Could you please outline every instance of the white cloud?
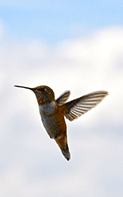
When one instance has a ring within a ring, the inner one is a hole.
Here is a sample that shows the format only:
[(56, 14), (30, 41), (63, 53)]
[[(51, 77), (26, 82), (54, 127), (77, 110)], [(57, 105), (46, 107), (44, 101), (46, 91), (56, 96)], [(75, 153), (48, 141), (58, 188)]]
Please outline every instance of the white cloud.
[(3, 37), (4, 31), (3, 23), (0, 17), (0, 43), (1, 45), (1, 41)]
[[(0, 196), (6, 197), (13, 196), (45, 196), (69, 196), (73, 197), (78, 195), (87, 197), (92, 196), (97, 197), (122, 196), (119, 191), (123, 192), (120, 186), (123, 181), (123, 173), (122, 168), (123, 164), (122, 153), (123, 148), (122, 145), (123, 131), (122, 127), (123, 107), (122, 103), (123, 97), (122, 89), (123, 83), (123, 29), (114, 27), (100, 30), (96, 32), (91, 36), (85, 39), (72, 40), (63, 42), (51, 49), (40, 43), (34, 42), (26, 43), (19, 46), (17, 45), (7, 47), (2, 45), (0, 47), (0, 90), (1, 88), (0, 97), (1, 120), (0, 131), (0, 147), (1, 151), (0, 156), (1, 160), (0, 179)], [(57, 97), (67, 89), (71, 89), (71, 99), (93, 91), (103, 89), (109, 91), (109, 96), (97, 107), (82, 117), (72, 123), (67, 120), (69, 141), (72, 158), (70, 162), (65, 161), (54, 141), (49, 139), (40, 121), (36, 100), (34, 94), (26, 90), (16, 89), (12, 86), (15, 84), (29, 86), (34, 86), (46, 84), (53, 88)]]

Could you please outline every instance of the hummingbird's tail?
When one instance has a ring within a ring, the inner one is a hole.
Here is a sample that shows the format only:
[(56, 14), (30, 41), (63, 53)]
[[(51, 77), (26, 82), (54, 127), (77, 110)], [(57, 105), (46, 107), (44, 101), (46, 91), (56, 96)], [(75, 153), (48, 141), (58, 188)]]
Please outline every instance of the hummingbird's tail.
[(68, 145), (67, 140), (67, 136), (65, 135), (61, 135), (63, 136), (58, 136), (55, 140), (58, 145), (60, 148), (62, 152), (62, 153), (67, 160), (70, 160), (70, 154)]

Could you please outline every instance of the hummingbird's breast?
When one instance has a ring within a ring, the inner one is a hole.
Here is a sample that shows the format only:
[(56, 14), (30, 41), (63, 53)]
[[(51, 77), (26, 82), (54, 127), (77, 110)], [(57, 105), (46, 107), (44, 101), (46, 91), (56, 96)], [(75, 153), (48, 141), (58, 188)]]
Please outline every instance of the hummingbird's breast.
[(49, 134), (51, 138), (55, 138), (62, 134), (62, 132), (66, 132), (66, 124), (65, 122), (63, 113), (61, 113), (61, 107), (57, 106), (56, 102), (54, 101), (53, 100), (50, 104), (44, 105), (39, 106), (39, 109), (43, 124), (48, 134)]
[(55, 113), (56, 105), (55, 101), (53, 101), (49, 104), (47, 104), (39, 106), (39, 110), (42, 117), (49, 116)]

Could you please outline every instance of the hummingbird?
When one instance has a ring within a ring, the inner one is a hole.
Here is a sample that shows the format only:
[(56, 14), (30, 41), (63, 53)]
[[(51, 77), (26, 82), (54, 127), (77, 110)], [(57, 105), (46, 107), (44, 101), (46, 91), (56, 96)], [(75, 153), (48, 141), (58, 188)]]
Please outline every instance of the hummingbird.
[(55, 95), (53, 90), (49, 87), (45, 85), (38, 86), (33, 88), (23, 86), (15, 85), (15, 87), (28, 89), (34, 92), (35, 96), (36, 96), (39, 107), (39, 111), (41, 116), (42, 122), (50, 138), (54, 139), (60, 148), (61, 151), (64, 156), (67, 160), (70, 160), (70, 153), (67, 140), (67, 129), (65, 119), (66, 118), (70, 121), (72, 121), (77, 118), (84, 114), (101, 102), (102, 100), (109, 93), (106, 91), (98, 91), (90, 93), (75, 99), (68, 102), (66, 102), (70, 95), (70, 91), (67, 91), (62, 94), (59, 98), (55, 99)]

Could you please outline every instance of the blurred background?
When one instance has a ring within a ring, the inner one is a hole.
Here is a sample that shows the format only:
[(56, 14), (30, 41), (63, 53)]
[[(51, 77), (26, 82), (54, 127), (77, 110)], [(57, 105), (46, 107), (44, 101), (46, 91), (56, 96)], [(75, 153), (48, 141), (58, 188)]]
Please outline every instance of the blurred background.
[[(15, 1), (5, 0), (0, 2), (0, 112), (0, 192), (0, 196), (5, 197), (35, 197), (52, 197), (56, 196), (63, 197), (77, 197), (81, 196), (86, 197), (123, 197), (123, 99), (123, 9), (123, 1), (109, 0), (94, 1), (92, 0), (74, 0), (70, 1), (60, 0), (49, 1), (27, 0)], [(67, 121), (68, 139), (71, 155), (71, 160), (68, 162), (62, 155), (55, 141), (50, 139), (45, 130), (41, 122), (37, 102), (34, 94), (30, 90), (14, 88), (14, 85), (21, 85), (33, 87), (40, 85), (49, 85), (54, 91), (57, 99), (66, 89), (71, 91), (70, 100), (94, 91), (101, 90), (109, 91), (109, 95), (96, 107), (84, 115), (72, 122)]]

